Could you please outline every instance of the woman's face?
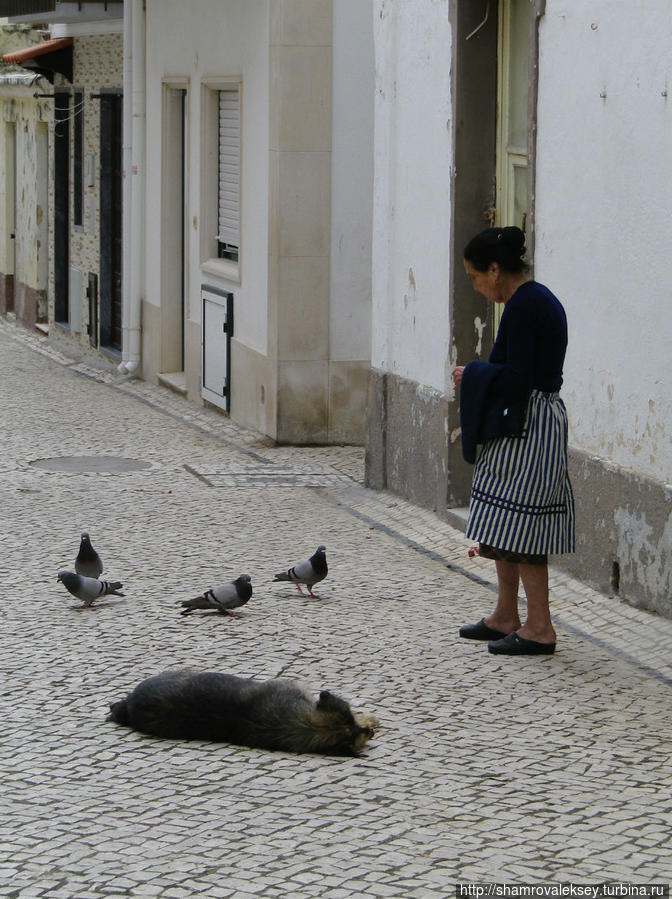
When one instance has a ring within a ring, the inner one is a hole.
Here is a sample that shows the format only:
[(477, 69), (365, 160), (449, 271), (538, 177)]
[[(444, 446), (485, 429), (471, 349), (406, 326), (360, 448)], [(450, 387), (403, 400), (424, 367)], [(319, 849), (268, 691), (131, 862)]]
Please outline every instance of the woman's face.
[(475, 269), (469, 261), (464, 260), (464, 265), (467, 276), (469, 277), (475, 290), (481, 294), (487, 299), (493, 302), (502, 302), (503, 298), (500, 294), (498, 287), (499, 267), (496, 262), (491, 263), (487, 270), (483, 272)]

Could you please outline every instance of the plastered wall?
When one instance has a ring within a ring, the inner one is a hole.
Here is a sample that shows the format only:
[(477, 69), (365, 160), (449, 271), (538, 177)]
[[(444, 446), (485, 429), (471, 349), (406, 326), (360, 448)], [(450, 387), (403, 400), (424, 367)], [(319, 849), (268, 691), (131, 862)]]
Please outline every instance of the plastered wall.
[[(71, 156), (70, 171), (70, 267), (82, 271), (79, 323), (75, 317), (69, 337), (89, 348), (89, 307), (86, 292), (89, 272), (100, 273), (100, 235), (100, 102), (90, 96), (104, 89), (121, 89), (123, 85), (123, 37), (121, 33), (78, 36), (74, 43), (73, 64), (73, 84), (68, 83), (61, 75), (55, 78), (55, 89), (71, 91), (69, 120)], [(81, 227), (73, 224), (74, 181), (72, 176), (74, 145), (74, 91), (83, 92), (83, 149), (84, 157), (83, 216)], [(54, 297), (53, 266), (50, 266), (49, 317), (54, 320)], [(53, 259), (53, 210), (50, 219), (50, 252)], [(87, 178), (86, 156), (90, 158), (92, 179)], [(50, 183), (53, 179), (53, 149), (50, 153)], [(58, 337), (63, 338), (69, 336), (63, 331)]]
[(0, 85), (0, 208), (2, 212), (2, 226), (0, 230), (0, 275), (2, 282), (0, 306), (3, 311), (13, 311), (22, 323), (31, 326), (37, 321), (46, 321), (46, 305), (48, 270), (48, 123), (51, 112), (48, 103), (33, 96), (41, 87), (39, 82), (33, 86)]
[(450, 277), (451, 191), (454, 126), (451, 105), (451, 33), (448, 1), (401, 3), (378, 0), (373, 4), (375, 51), (375, 160), (373, 226), (373, 285), (372, 366), (441, 391), (450, 390), (446, 366), (450, 345)]
[(540, 32), (540, 73), (538, 111), (536, 276), (556, 290), (568, 310), (570, 337), (563, 393), (570, 412), (571, 444), (585, 452), (664, 483), (672, 483), (672, 401), (669, 348), (672, 343), (671, 282), (669, 276), (669, 248), (672, 243), (672, 182), (668, 173), (672, 150), (672, 18), (667, 0), (650, 0), (640, 5), (600, 2), (585, 5), (548, 0)]

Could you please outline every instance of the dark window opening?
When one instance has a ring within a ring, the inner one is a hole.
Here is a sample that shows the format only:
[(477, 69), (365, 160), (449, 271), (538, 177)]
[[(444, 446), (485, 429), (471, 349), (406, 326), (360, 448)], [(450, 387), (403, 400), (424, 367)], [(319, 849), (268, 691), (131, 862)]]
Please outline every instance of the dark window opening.
[(68, 92), (55, 92), (54, 117), (55, 124), (54, 131), (54, 282), (55, 306), (54, 313), (55, 321), (67, 325), (69, 321), (69, 253), (70, 224), (69, 220), (70, 164), (70, 96)]
[(73, 161), (73, 225), (78, 226), (83, 226), (83, 194), (84, 184), (83, 173), (84, 163), (83, 152), (84, 148), (83, 133), (84, 118), (83, 113), (83, 105), (84, 97), (83, 92), (77, 90), (74, 94), (74, 108), (73, 112), (74, 134)]
[(239, 255), (239, 251), (238, 247), (231, 244), (225, 243), (218, 241), (218, 258), (227, 259), (233, 261), (238, 261)]

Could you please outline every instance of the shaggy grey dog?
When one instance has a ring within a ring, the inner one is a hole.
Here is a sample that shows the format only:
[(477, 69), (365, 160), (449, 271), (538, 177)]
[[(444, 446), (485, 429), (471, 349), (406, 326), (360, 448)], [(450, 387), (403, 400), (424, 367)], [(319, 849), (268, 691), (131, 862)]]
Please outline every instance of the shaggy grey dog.
[(378, 728), (378, 721), (370, 716), (354, 715), (346, 701), (327, 691), (322, 691), (317, 701), (293, 681), (285, 679), (262, 681), (213, 672), (199, 672), (183, 669), (164, 672), (144, 680), (125, 698), (110, 705), (111, 712), (107, 719), (151, 735), (168, 738), (219, 741), (256, 748), (304, 753), (319, 753), (333, 755), (357, 755)]

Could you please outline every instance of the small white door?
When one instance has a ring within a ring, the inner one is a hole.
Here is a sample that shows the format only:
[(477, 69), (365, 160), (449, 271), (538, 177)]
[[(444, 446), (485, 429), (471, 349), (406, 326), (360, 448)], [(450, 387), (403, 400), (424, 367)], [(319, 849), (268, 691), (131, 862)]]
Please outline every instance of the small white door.
[(202, 357), (201, 396), (210, 402), (228, 411), (230, 407), (230, 344), (233, 328), (233, 294), (226, 292), (221, 292), (203, 286), (201, 290), (202, 304), (202, 322), (203, 332)]

